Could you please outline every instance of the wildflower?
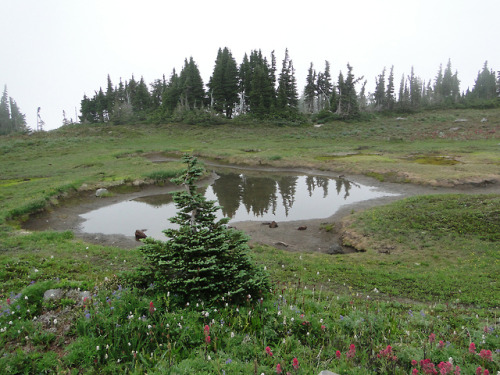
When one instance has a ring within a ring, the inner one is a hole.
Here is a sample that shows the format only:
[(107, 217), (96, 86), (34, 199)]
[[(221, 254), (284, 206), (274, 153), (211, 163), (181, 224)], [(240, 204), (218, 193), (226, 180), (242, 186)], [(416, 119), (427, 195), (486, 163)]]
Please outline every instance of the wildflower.
[(321, 325), (321, 328), (324, 332), (326, 328), (326, 326), (325, 325)]
[(211, 340), (210, 336), (206, 336), (205, 339), (206, 344), (210, 344)]
[(336, 352), (336, 358), (339, 359), (341, 358), (341, 353), (338, 349)]
[(295, 358), (297, 357), (293, 358), (292, 365), (292, 367), (296, 370), (298, 370), (299, 366), (299, 363), (297, 358)]
[(234, 338), (235, 335), (234, 332), (231, 332), (231, 333), (230, 337), (233, 338)]
[(440, 339), (438, 346), (440, 349), (444, 348), (444, 342), (441, 340)]
[(232, 363), (232, 361), (229, 357), (229, 359), (227, 359), (225, 363), (228, 364)]
[(100, 350), (100, 346), (98, 346), (100, 345), (96, 346), (96, 351), (99, 351)]
[(209, 325), (205, 325), (204, 327), (204, 331), (205, 335), (209, 335), (210, 328)]
[(418, 370), (415, 368), (413, 368), (412, 371), (412, 375), (417, 375), (418, 374)]
[(446, 375), (450, 373), (452, 371), (453, 367), (451, 363), (447, 362), (440, 362), (438, 365), (439, 370), (441, 375)]
[(416, 360), (412, 360), (411, 362), (412, 366), (417, 366), (418, 362)]
[(278, 374), (282, 374), (281, 364), (280, 366), (279, 362), (276, 367), (276, 373)]
[(152, 314), (153, 314), (155, 310), (154, 305), (152, 300), (149, 305), (149, 313)]
[(492, 354), (491, 350), (488, 350), (482, 349), (479, 354), (484, 360), (492, 361)]
[(433, 333), (432, 332), (429, 336), (429, 342), (432, 343), (436, 340), (435, 339), (436, 335)]
[(482, 368), (480, 367), (479, 366), (476, 370), (475, 374), (477, 375), (481, 375), (482, 373)]
[(265, 349), (266, 353), (270, 356), (273, 356), (273, 354), (269, 346), (268, 345)]
[(351, 344), (349, 350), (346, 354), (347, 359), (348, 358), (352, 358), (354, 357), (356, 352), (355, 347), (355, 345), (353, 344)]
[(474, 343), (473, 341), (469, 346), (469, 353), (474, 354), (475, 354), (476, 348), (475, 344)]
[(7, 304), (10, 305), (11, 303), (11, 302), (10, 298), (7, 298)]
[(460, 375), (460, 373), (461, 371), (459, 366), (457, 365), (455, 368), (454, 375)]

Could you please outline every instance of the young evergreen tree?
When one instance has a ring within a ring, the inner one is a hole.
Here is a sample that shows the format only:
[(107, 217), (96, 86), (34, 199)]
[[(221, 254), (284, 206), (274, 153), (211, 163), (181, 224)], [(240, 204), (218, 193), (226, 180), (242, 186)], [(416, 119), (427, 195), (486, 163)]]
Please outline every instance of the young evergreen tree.
[(185, 155), (182, 159), (188, 166), (177, 179), (172, 180), (177, 184), (184, 186), (185, 190), (173, 194), (173, 200), (179, 212), (169, 221), (178, 225), (179, 229), (168, 229), (164, 231), (169, 240), (165, 242), (147, 238), (141, 249), (150, 267), (147, 277), (154, 279), (155, 286), (178, 296), (179, 302), (198, 301), (213, 303), (222, 303), (225, 299), (236, 303), (260, 296), (268, 291), (269, 283), (263, 271), (253, 265), (248, 255), (248, 240), (243, 233), (227, 227), (228, 217), (217, 221), (216, 212), (221, 208), (216, 206), (214, 201), (209, 201), (197, 190), (196, 182), (203, 173), (203, 169), (195, 157)]
[(440, 65), (437, 76), (436, 76), (434, 85), (433, 90), (434, 94), (433, 96), (433, 100), (434, 104), (439, 105), (443, 102), (444, 98), (443, 97), (443, 77), (442, 64), (440, 64)]
[(107, 80), (107, 87), (105, 96), (106, 98), (106, 111), (108, 119), (108, 120), (112, 117), (112, 113), (115, 105), (115, 96), (116, 96), (112, 83), (111, 79), (109, 74), (108, 73)]
[(413, 110), (417, 110), (420, 108), (422, 92), (422, 85), (421, 81), (419, 77), (415, 75), (413, 66), (412, 65), (410, 76), (408, 77), (409, 87), (410, 106)]
[(12, 127), (14, 131), (21, 131), (21, 132), (29, 130), (27, 126), (25, 114), (21, 113), (21, 112), (17, 104), (13, 98), (9, 97), (10, 105), (11, 119)]
[(180, 98), (182, 93), (182, 89), (179, 77), (174, 68), (173, 70), (166, 88), (163, 94), (162, 103), (162, 110), (165, 117), (167, 118), (171, 116), (176, 108), (180, 103)]
[(358, 117), (360, 113), (358, 99), (355, 86), (363, 77), (355, 79), (353, 72), (352, 73), (353, 68), (347, 63), (347, 75), (345, 81), (341, 82), (341, 77), (343, 81), (343, 76), (339, 74), (339, 99), (338, 103), (337, 113), (344, 118), (354, 118)]

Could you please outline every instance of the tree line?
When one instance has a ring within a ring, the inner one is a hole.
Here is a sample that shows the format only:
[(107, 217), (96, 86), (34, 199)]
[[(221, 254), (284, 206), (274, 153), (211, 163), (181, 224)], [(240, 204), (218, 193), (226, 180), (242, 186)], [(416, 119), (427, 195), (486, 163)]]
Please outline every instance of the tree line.
[(138, 82), (134, 77), (113, 87), (109, 74), (106, 91), (100, 88), (93, 97), (84, 96), (81, 102), (81, 123), (109, 122), (120, 124), (134, 122), (161, 122), (174, 121), (195, 122), (246, 115), (262, 119), (304, 119), (307, 114), (333, 118), (347, 119), (356, 118), (366, 112), (408, 112), (431, 108), (490, 106), (498, 105), (500, 80), (485, 62), (477, 77), (473, 89), (461, 93), (458, 72), (452, 70), (451, 60), (445, 67), (440, 66), (434, 79), (426, 81), (417, 76), (412, 66), (410, 74), (402, 76), (398, 88), (395, 81), (393, 65), (388, 72), (385, 67), (375, 79), (375, 89), (373, 93), (366, 93), (366, 80), (362, 77), (355, 77), (352, 66), (348, 64), (346, 72), (340, 71), (335, 83), (330, 70), (330, 63), (326, 60), (323, 71), (316, 71), (311, 63), (307, 75), (302, 97), (298, 95), (295, 68), (287, 50), (279, 68), (273, 51), (268, 60), (259, 49), (245, 55), (239, 66), (227, 47), (219, 48), (211, 77), (205, 87), (196, 63), (192, 58), (186, 59), (179, 74), (174, 68), (169, 78), (157, 79), (148, 86), (142, 77)]
[(27, 131), (28, 130), (25, 116), (20, 110), (16, 102), (13, 98), (8, 96), (7, 86), (4, 86), (3, 94), (0, 99), (0, 135), (4, 135), (13, 132)]

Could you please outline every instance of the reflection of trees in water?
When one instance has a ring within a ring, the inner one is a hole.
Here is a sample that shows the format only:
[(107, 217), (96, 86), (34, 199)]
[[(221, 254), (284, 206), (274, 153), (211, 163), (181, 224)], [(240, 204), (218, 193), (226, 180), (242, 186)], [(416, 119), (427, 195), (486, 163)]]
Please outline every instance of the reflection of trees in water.
[(292, 208), (294, 201), (298, 176), (284, 176), (278, 180), (278, 185), (280, 193), (281, 194), (286, 216), (288, 216), (289, 210)]
[[(295, 196), (297, 188), (298, 176), (281, 176), (257, 177), (233, 173), (226, 173), (219, 176), (212, 186), (214, 194), (216, 195), (219, 203), (222, 207), (222, 213), (227, 217), (233, 217), (238, 209), (241, 203), (245, 206), (247, 213), (257, 216), (262, 216), (268, 212), (275, 214), (277, 206), (278, 190), (281, 197), (284, 209), (287, 216), (295, 201)], [(305, 176), (305, 182), (309, 196), (312, 196), (315, 189), (323, 189), (323, 198), (328, 197), (330, 178), (319, 176)], [(336, 189), (337, 195), (341, 195), (344, 189), (344, 200), (349, 196), (352, 185), (350, 181), (343, 179), (335, 179)]]
[(351, 182), (345, 179), (336, 179), (336, 187), (337, 195), (340, 195), (342, 188), (343, 186), (345, 190), (344, 200), (345, 199), (350, 195), (349, 192), (351, 188)]
[(240, 203), (240, 199), (242, 179), (240, 175), (233, 173), (227, 174), (221, 174), (217, 180), (213, 183), (212, 187), (214, 192), (217, 197), (220, 206), (222, 206), (222, 212), (225, 217), (233, 217), (239, 207)]
[(241, 195), (242, 201), (248, 213), (251, 211), (255, 216), (262, 216), (270, 210), (274, 215), (276, 208), (276, 184), (275, 179), (263, 177), (250, 177), (243, 175), (242, 182)]
[(154, 207), (154, 208), (158, 208), (162, 206), (170, 203), (173, 202), (173, 198), (171, 194), (160, 194), (156, 195), (152, 195), (135, 198), (134, 201), (146, 203), (147, 204)]

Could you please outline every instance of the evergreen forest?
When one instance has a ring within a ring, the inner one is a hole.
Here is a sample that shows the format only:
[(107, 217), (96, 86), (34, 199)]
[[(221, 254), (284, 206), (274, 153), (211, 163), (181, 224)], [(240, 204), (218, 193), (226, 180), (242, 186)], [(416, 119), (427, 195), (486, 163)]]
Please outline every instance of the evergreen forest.
[(320, 122), (335, 120), (359, 119), (376, 112), (409, 113), (429, 109), (456, 108), (489, 108), (497, 106), (500, 93), (500, 72), (496, 74), (486, 61), (479, 71), (472, 90), (461, 91), (458, 72), (453, 70), (451, 60), (444, 66), (440, 65), (434, 79), (426, 81), (417, 75), (412, 67), (409, 75), (403, 74), (398, 83), (394, 74), (394, 66), (384, 67), (375, 80), (374, 92), (366, 92), (367, 80), (362, 76), (355, 76), (354, 68), (348, 64), (345, 71), (340, 71), (337, 78), (332, 76), (330, 61), (325, 61), (323, 70), (316, 70), (312, 61), (308, 70), (305, 83), (300, 97), (293, 61), (286, 50), (282, 63), (278, 64), (274, 51), (266, 58), (259, 49), (244, 55), (242, 62), (238, 65), (230, 50), (226, 47), (219, 48), (211, 77), (206, 85), (202, 80), (199, 69), (192, 57), (186, 58), (179, 74), (174, 68), (168, 79), (164, 76), (148, 85), (142, 77), (138, 80), (133, 76), (114, 85), (108, 74), (106, 89), (101, 88), (91, 97), (84, 96), (81, 102), (81, 114), (80, 119), (82, 123), (111, 123), (116, 124), (178, 122), (193, 123), (217, 123), (238, 117), (301, 123), (310, 120)]

